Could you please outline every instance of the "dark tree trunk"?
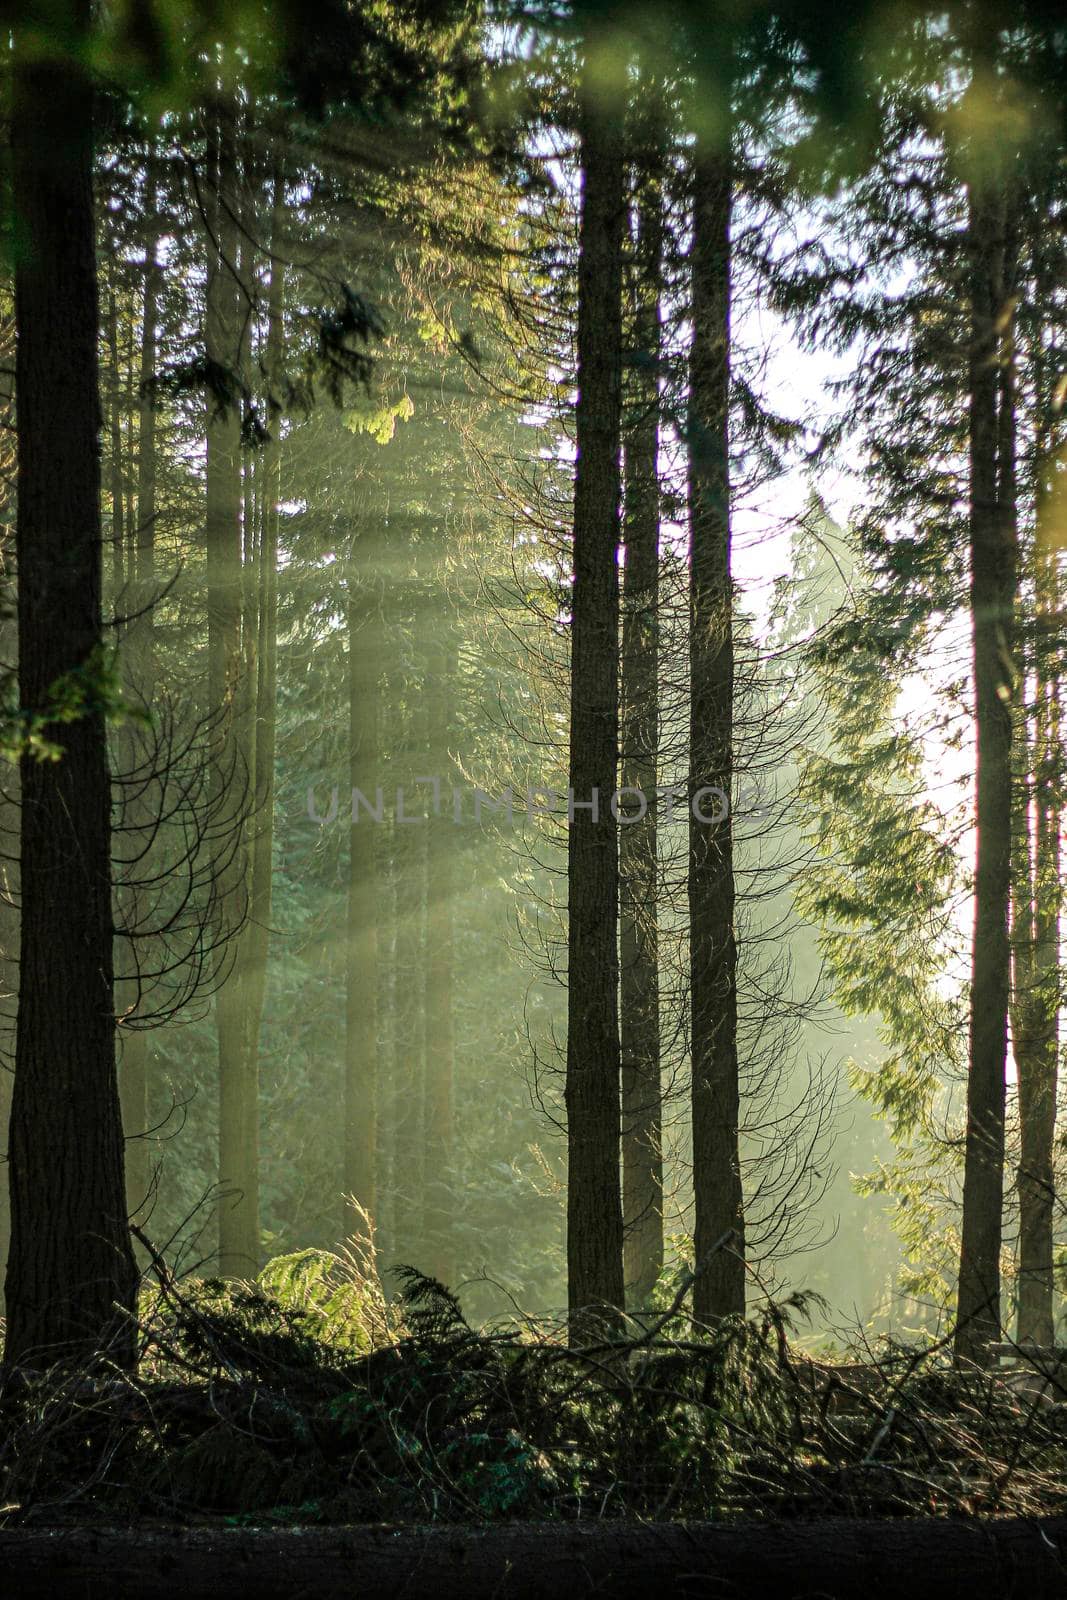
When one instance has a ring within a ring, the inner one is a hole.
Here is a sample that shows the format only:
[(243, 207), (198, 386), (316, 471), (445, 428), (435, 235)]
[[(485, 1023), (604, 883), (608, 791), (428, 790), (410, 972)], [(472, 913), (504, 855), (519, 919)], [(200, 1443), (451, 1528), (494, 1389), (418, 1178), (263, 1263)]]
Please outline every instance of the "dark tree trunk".
[[(229, 792), (228, 827), (220, 841), (217, 870), (222, 922), (232, 927), (243, 923), (248, 895), (248, 862), (243, 840), (243, 817), (254, 774), (241, 759), (238, 720), (242, 648), (242, 516), (240, 418), (236, 403), (220, 408), (215, 395), (208, 394), (205, 508), (207, 557), (208, 689), (210, 714), (216, 718), (213, 771), (216, 800), (221, 790)], [(219, 1210), (219, 1271), (225, 1276), (245, 1277), (255, 1272), (259, 1257), (258, 1208), (258, 1105), (247, 1046), (247, 1002), (239, 949), (230, 975), (217, 994), (216, 1006), (219, 1070), (219, 1179), (224, 1191)], [(213, 189), (208, 247), (205, 313), (205, 350), (216, 371), (234, 371), (240, 354), (239, 288), (236, 275), (239, 235), (236, 219), (236, 167), (231, 109), (211, 113), (208, 166)]]
[(729, 448), (730, 308), (732, 173), (729, 148), (709, 149), (699, 139), (695, 155), (692, 263), (692, 338), (688, 432), (690, 539), (690, 763), (689, 874), (691, 1042), (695, 1284), (693, 1292), (694, 1315), (701, 1321), (745, 1312), (744, 1220), (739, 1151), (739, 1100), (732, 815), (734, 658)]
[(1010, 980), (1009, 914), (1011, 875), (1012, 743), (1015, 673), (1012, 661), (1017, 564), (1014, 511), (1012, 356), (1001, 344), (1002, 323), (1012, 276), (1003, 186), (971, 184), (968, 191), (972, 334), (969, 363), (970, 557), (976, 752), (976, 870), (963, 1213), (955, 1349), (959, 1358), (984, 1362), (1000, 1331), (1000, 1257), (1002, 1230), (1007, 1033)]
[[(139, 380), (136, 522), (130, 531), (130, 558), (127, 564), (127, 595), (125, 609), (130, 617), (122, 639), (124, 675), (136, 702), (151, 706), (155, 697), (157, 678), (154, 629), (156, 481), (156, 419), (150, 388), (157, 366), (160, 272), (157, 257), (160, 221), (157, 215), (157, 186), (151, 156), (146, 169), (145, 207), (149, 224), (145, 253)], [(125, 1144), (127, 1207), (132, 1218), (143, 1208), (152, 1184), (151, 1148), (148, 1135), (148, 1036), (143, 1029), (127, 1027), (119, 1029), (121, 1102)], [(123, 957), (136, 978), (136, 953), (127, 949)], [(135, 982), (126, 1002), (136, 1006), (141, 998)], [(138, 740), (134, 736), (125, 743), (136, 761)], [(135, 858), (139, 849), (136, 843), (123, 854)], [(151, 830), (154, 819), (145, 817), (146, 830)], [(120, 999), (120, 1015), (126, 1010)]]
[[(1050, 1346), (1054, 1338), (1054, 1216), (1056, 1196), (1054, 1162), (1059, 1045), (1061, 866), (1061, 810), (1059, 787), (1062, 760), (1058, 677), (1042, 625), (1059, 610), (1055, 556), (1049, 556), (1040, 524), (1046, 511), (1046, 488), (1039, 485), (1035, 583), (1038, 628), (1034, 654), (1031, 770), (1024, 777), (1023, 803), (1028, 847), (1014, 874), (1014, 901), (1026, 908), (1021, 940), (1013, 934), (1015, 1000), (1012, 1016), (1013, 1048), (1018, 1074), (1020, 1142), (1019, 1167), (1018, 1341)], [(1033, 798), (1030, 804), (1029, 781), (1032, 777)]]
[(621, 714), (622, 788), (638, 791), (623, 802), (622, 816), (632, 801), (637, 820), (623, 824), (620, 836), (620, 1004), (624, 1265), (627, 1306), (636, 1309), (648, 1306), (663, 1265), (662, 1095), (660, 1053), (658, 874), (655, 792), (658, 776), (659, 506), (659, 371), (662, 341), (660, 307), (663, 241), (661, 132), (657, 121), (651, 132), (651, 153), (639, 178), (631, 303), (634, 352), (628, 386), (628, 426), (624, 450), (625, 504), (625, 547)]
[(581, 137), (582, 191), (578, 280), (577, 381), (571, 641), (569, 786), (575, 807), (568, 838), (568, 1027), (565, 1095), (568, 1145), (567, 1240), (569, 1309), (572, 1339), (582, 1339), (590, 1318), (624, 1304), (622, 1213), (620, 1191), (620, 1045), (618, 1011), (618, 835), (610, 804), (616, 786), (618, 759), (619, 502), (620, 490), (622, 245), (625, 216), (624, 160), (621, 121), (622, 90), (601, 82), (595, 53), (585, 67)]
[[(251, 555), (244, 572), (244, 606), (247, 643), (244, 655), (247, 677), (243, 759), (249, 771), (253, 806), (250, 822), (248, 920), (237, 951), (237, 995), (243, 1007), (239, 1080), (243, 1087), (242, 1121), (245, 1128), (245, 1160), (253, 1190), (258, 1196), (258, 1105), (260, 1036), (265, 1002), (273, 900), (274, 795), (276, 738), (279, 505), (281, 490), (281, 448), (276, 429), (261, 451), (248, 462), (246, 473), (246, 543)], [(284, 203), (284, 169), (276, 158), (272, 178), (271, 241), (274, 253), (267, 299), (267, 339), (264, 364), (269, 385), (276, 382), (284, 360), (284, 274), (280, 241)], [(245, 1220), (250, 1232), (254, 1222), (258, 1232), (258, 1216)]]
[(117, 610), (125, 610), (129, 604), (129, 597), (124, 590), (127, 581), (124, 452), (122, 429), (122, 410), (124, 399), (118, 339), (118, 317), (114, 286), (107, 294), (106, 331), (109, 369), (108, 398), (109, 484), (111, 507), (110, 543), (111, 547), (114, 594)]
[[(60, 754), (56, 761), (22, 757), (20, 986), (9, 1144), (12, 1232), (7, 1274), (7, 1361), (77, 1360), (108, 1343), (113, 1360), (132, 1366), (136, 1348), (132, 1319), (137, 1279), (126, 1223), (122, 1135), (115, 1062), (110, 863), (110, 792), (104, 715), (93, 706), (92, 684), (101, 660), (101, 555), (97, 288), (92, 186), (92, 87), (69, 63), (18, 55), (14, 79), (12, 197), (23, 243), (16, 270), (18, 449), (17, 555), (20, 699)], [(48, 719), (56, 684), (63, 682), (88, 688), (88, 708), (71, 723)], [(76, 34), (89, 26), (89, 6), (63, 8)]]

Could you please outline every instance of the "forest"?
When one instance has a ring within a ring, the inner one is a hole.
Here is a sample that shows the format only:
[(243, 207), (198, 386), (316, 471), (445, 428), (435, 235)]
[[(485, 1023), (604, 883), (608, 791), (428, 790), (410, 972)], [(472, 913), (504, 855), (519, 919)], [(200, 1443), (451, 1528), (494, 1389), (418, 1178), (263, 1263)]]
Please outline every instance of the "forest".
[(1067, 906), (1061, 885), (1067, 775), (1067, 15), (1048, 0), (481, 0), (11, 0), (0, 33), (0, 1583), (11, 1596), (407, 1595), (428, 1584), (444, 1600), (767, 1595), (840, 1599), (1067, 1595)]

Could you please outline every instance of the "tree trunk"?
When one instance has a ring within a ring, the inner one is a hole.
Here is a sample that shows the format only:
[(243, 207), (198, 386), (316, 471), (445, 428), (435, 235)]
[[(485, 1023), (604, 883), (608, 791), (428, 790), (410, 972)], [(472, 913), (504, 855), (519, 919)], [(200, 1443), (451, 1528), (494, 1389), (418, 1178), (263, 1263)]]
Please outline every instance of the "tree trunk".
[[(375, 872), (380, 891), (377, 924), (378, 964), (376, 995), (379, 1089), (375, 1150), (376, 1197), (375, 1234), (379, 1263), (394, 1262), (396, 1162), (396, 1104), (395, 1087), (398, 1082), (397, 1027), (397, 879), (394, 843), (395, 831), (392, 825), (374, 829), (376, 840)], [(385, 702), (390, 704), (392, 676), (385, 674), (382, 691)]]
[(652, 129), (654, 156), (639, 180), (632, 301), (634, 359), (628, 389), (630, 416), (624, 450), (625, 500), (625, 547), (621, 714), (622, 788), (635, 790), (634, 811), (644, 813), (623, 826), (620, 835), (620, 1004), (624, 1265), (627, 1305), (635, 1310), (649, 1306), (664, 1260), (662, 1129), (658, 947), (659, 940), (656, 787), (658, 777), (659, 507), (659, 374), (662, 340), (660, 311), (663, 235), (660, 129)]
[(732, 816), (734, 658), (729, 448), (730, 310), (732, 170), (727, 133), (722, 146), (711, 150), (700, 137), (695, 153), (692, 264), (692, 337), (688, 433), (690, 542), (690, 761), (689, 874), (691, 1042), (695, 1281), (693, 1295), (694, 1315), (700, 1322), (745, 1311), (744, 1219), (739, 1150), (739, 1098)]
[[(156, 374), (158, 337), (160, 269), (157, 259), (160, 226), (155, 169), (150, 155), (145, 174), (145, 207), (148, 224), (145, 253), (139, 380), (136, 523), (132, 530), (126, 610), (130, 619), (123, 636), (124, 675), (136, 701), (150, 708), (154, 701), (157, 682), (154, 629), (156, 480), (156, 417), (149, 384)], [(143, 1206), (152, 1184), (151, 1150), (148, 1137), (148, 1036), (142, 1028), (119, 1029), (120, 1061), (120, 1090), (125, 1141), (127, 1206), (132, 1218)], [(136, 974), (136, 954), (128, 951), (130, 969)], [(139, 742), (134, 738), (128, 742), (135, 751)], [(140, 995), (130, 996), (135, 1004)]]
[(446, 619), (437, 621), (427, 653), (426, 699), (429, 710), (432, 758), (428, 769), (441, 783), (440, 812), (429, 817), (427, 880), (426, 1070), (424, 1104), (425, 1148), (424, 1199), (428, 1270), (443, 1283), (452, 1283), (455, 1274), (452, 1184), (453, 1159), (454, 1029), (453, 1002), (454, 948), (453, 906), (455, 830), (449, 805), (451, 740), (454, 699), (455, 648)]
[(126, 562), (124, 456), (121, 420), (122, 388), (117, 326), (118, 318), (114, 286), (108, 290), (106, 328), (109, 371), (108, 393), (109, 484), (111, 507), (110, 541), (112, 557), (113, 587), (116, 610), (123, 611), (128, 607), (129, 597), (124, 590), (127, 579)]
[[(1015, 870), (1014, 896), (1025, 898), (1027, 912), (1021, 961), (1018, 941), (1013, 937), (1016, 1001), (1012, 1015), (1013, 1050), (1018, 1074), (1020, 1141), (1019, 1173), (1018, 1341), (1050, 1346), (1054, 1338), (1054, 1160), (1059, 1044), (1061, 867), (1059, 777), (1062, 766), (1058, 678), (1042, 625), (1058, 611), (1057, 573), (1039, 526), (1036, 542), (1035, 579), (1037, 632), (1033, 676), (1032, 801), (1026, 788), (1027, 853), (1025, 881)], [(1045, 486), (1038, 486), (1038, 519), (1044, 515)]]
[(999, 327), (1010, 291), (1005, 198), (998, 184), (968, 187), (972, 335), (969, 365), (970, 552), (976, 757), (976, 867), (963, 1213), (955, 1348), (958, 1359), (984, 1362), (1000, 1331), (1000, 1258), (1002, 1226), (1007, 1031), (1010, 979), (1009, 919), (1011, 868), (1013, 646), (1016, 563), (1013, 491), (1009, 504), (1005, 487), (1013, 478), (1014, 442), (1004, 408), (1012, 413), (1012, 354), (1002, 352)]
[[(228, 824), (217, 856), (221, 918), (231, 927), (244, 922), (248, 888), (243, 816), (254, 775), (240, 759), (238, 727), (242, 610), (242, 519), (240, 417), (235, 403), (222, 408), (208, 392), (205, 509), (207, 553), (208, 669), (209, 708), (215, 723), (213, 778), (215, 799), (226, 792), (233, 797), (226, 810)], [(215, 1000), (219, 1069), (219, 1179), (223, 1189), (219, 1214), (219, 1269), (223, 1276), (248, 1277), (258, 1267), (258, 1108), (254, 1083), (249, 1082), (246, 1005), (238, 949), (232, 970)], [(240, 343), (237, 269), (236, 178), (231, 111), (212, 112), (208, 166), (214, 189), (207, 267), (205, 335), (206, 355), (216, 370), (233, 371), (238, 364)]]
[[(346, 1017), (343, 1191), (346, 1202), (344, 1235), (365, 1232), (364, 1222), (347, 1203), (353, 1199), (374, 1222), (378, 1198), (377, 1166), (378, 1028), (378, 830), (372, 814), (354, 801), (350, 830), (346, 963)], [(382, 786), (378, 740), (382, 638), (378, 560), (383, 543), (373, 526), (372, 514), (365, 519), (361, 537), (353, 541), (347, 589), (350, 786), (375, 807), (377, 789)]]
[[(22, 757), (20, 986), (9, 1146), (12, 1230), (7, 1276), (7, 1361), (79, 1360), (107, 1343), (112, 1360), (131, 1367), (137, 1357), (133, 1321), (137, 1276), (126, 1224), (121, 1123), (115, 1063), (110, 856), (110, 795), (105, 722), (92, 690), (102, 663), (97, 279), (92, 187), (92, 84), (69, 63), (18, 51), (14, 79), (12, 199), (23, 243), (16, 269), (18, 445), (17, 556), (20, 700), (60, 753), (56, 761)], [(49, 718), (56, 684), (89, 688), (88, 706), (70, 723)], [(76, 37), (89, 26), (89, 6), (79, 0), (63, 12)]]
[(579, 1341), (609, 1308), (621, 1309), (624, 1301), (622, 1212), (620, 1193), (620, 1045), (618, 1011), (618, 836), (610, 803), (616, 787), (619, 733), (618, 719), (619, 539), (621, 391), (621, 271), (625, 202), (621, 116), (623, 84), (605, 83), (597, 68), (608, 68), (592, 49), (583, 70), (581, 126), (582, 188), (578, 288), (576, 445), (571, 616), (570, 731), (569, 784), (574, 810), (568, 837), (568, 1025), (565, 1093), (568, 1149), (567, 1234), (568, 1299), (571, 1339)]
[[(249, 780), (252, 805), (247, 829), (248, 923), (238, 936), (232, 977), (235, 1017), (236, 1078), (241, 1088), (240, 1116), (245, 1174), (242, 1187), (257, 1200), (254, 1208), (244, 1220), (245, 1244), (258, 1265), (258, 1107), (260, 1035), (265, 1002), (273, 897), (274, 780), (276, 737), (279, 505), (281, 488), (281, 447), (275, 430), (258, 455), (251, 456), (245, 466), (245, 559), (243, 575), (243, 685), (236, 697), (240, 710), (234, 731)], [(284, 204), (284, 169), (276, 158), (272, 178), (271, 242), (274, 254), (267, 300), (267, 341), (264, 361), (268, 384), (274, 383), (282, 368), (284, 351), (284, 269), (278, 254)]]
[(425, 1069), (426, 950), (424, 937), (426, 909), (427, 823), (419, 818), (423, 793), (411, 781), (424, 770), (426, 724), (424, 698), (408, 683), (399, 689), (407, 701), (404, 719), (408, 728), (396, 776), (405, 805), (402, 819), (399, 802), (394, 824), (394, 855), (396, 880), (395, 1001), (395, 1053), (393, 1107), (393, 1201), (394, 1205), (393, 1264), (424, 1266), (422, 1237), (425, 1134), (423, 1123), (423, 1092)]

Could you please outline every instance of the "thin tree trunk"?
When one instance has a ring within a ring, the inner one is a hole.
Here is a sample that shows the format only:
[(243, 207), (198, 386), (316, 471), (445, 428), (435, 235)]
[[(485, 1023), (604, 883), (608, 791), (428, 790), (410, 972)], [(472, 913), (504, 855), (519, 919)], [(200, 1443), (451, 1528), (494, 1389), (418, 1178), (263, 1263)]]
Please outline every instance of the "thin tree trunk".
[[(412, 781), (426, 770), (427, 719), (422, 685), (401, 682), (398, 689), (405, 701), (403, 759), (397, 763), (398, 794), (403, 793), (403, 817), (398, 802), (394, 828), (396, 889), (395, 993), (396, 1039), (393, 1105), (394, 1137), (394, 1256), (397, 1264), (424, 1266), (422, 1225), (425, 1160), (425, 1131), (423, 1123), (423, 1095), (425, 1068), (427, 823), (420, 818), (424, 793)], [(417, 636), (423, 598), (416, 571), (414, 612)]]
[[(252, 804), (246, 860), (248, 876), (248, 921), (238, 938), (232, 981), (234, 1007), (238, 1009), (242, 1143), (245, 1179), (249, 1192), (258, 1197), (259, 1047), (265, 1000), (272, 910), (277, 671), (277, 579), (281, 458), (280, 442), (275, 431), (258, 455), (250, 455), (245, 464), (245, 483), (243, 599), (244, 676), (235, 731), (250, 784)], [(284, 203), (284, 172), (280, 159), (275, 161), (272, 179), (271, 242), (274, 253), (267, 302), (267, 342), (265, 361), (268, 383), (274, 383), (282, 368), (284, 332), (284, 272), (278, 253)], [(253, 1224), (258, 1235), (258, 1215), (247, 1218), (248, 1245), (258, 1262), (258, 1238), (252, 1239)], [(250, 263), (242, 273), (250, 277)]]
[[(1030, 846), (1025, 887), (1016, 878), (1015, 894), (1026, 893), (1028, 912), (1024, 933), (1030, 937), (1020, 972), (1016, 947), (1016, 988), (1022, 988), (1012, 1017), (1013, 1047), (1018, 1076), (1020, 1139), (1019, 1173), (1018, 1339), (1049, 1347), (1054, 1340), (1054, 1163), (1059, 1042), (1061, 866), (1059, 776), (1062, 764), (1058, 678), (1041, 625), (1059, 609), (1055, 557), (1049, 555), (1039, 527), (1035, 555), (1037, 635), (1034, 657), (1033, 797), (1026, 809)], [(1038, 488), (1038, 519), (1045, 513), (1044, 485)]]
[[(395, 1087), (398, 1081), (396, 952), (397, 946), (397, 889), (393, 826), (376, 828), (376, 873), (380, 897), (377, 932), (378, 968), (376, 991), (377, 1032), (379, 1059), (379, 1092), (375, 1152), (376, 1194), (376, 1244), (380, 1263), (396, 1261), (393, 1243), (395, 1238), (396, 1134)], [(389, 703), (391, 680), (387, 675), (383, 687), (383, 704)]]
[(108, 292), (106, 330), (109, 370), (108, 436), (109, 440), (109, 486), (111, 506), (111, 523), (110, 536), (114, 590), (116, 609), (122, 610), (129, 597), (124, 593), (126, 581), (125, 495), (123, 465), (124, 455), (122, 437), (120, 397), (121, 393), (121, 375), (117, 328), (117, 307), (113, 286)]
[(571, 632), (569, 785), (574, 810), (568, 836), (568, 1024), (565, 1092), (568, 1148), (567, 1235), (568, 1303), (572, 1338), (581, 1339), (592, 1323), (612, 1316), (624, 1303), (622, 1207), (620, 1193), (620, 1045), (618, 1011), (618, 835), (610, 804), (617, 782), (618, 750), (619, 511), (620, 489), (622, 244), (626, 212), (621, 108), (624, 86), (602, 82), (597, 70), (606, 63), (592, 50), (583, 69), (581, 128), (582, 188), (578, 288), (576, 445)]
[(449, 804), (451, 739), (454, 699), (455, 650), (447, 621), (439, 621), (427, 653), (426, 695), (431, 732), (431, 773), (441, 784), (440, 812), (430, 816), (427, 843), (427, 921), (426, 1072), (424, 1102), (425, 1148), (424, 1202), (428, 1268), (441, 1282), (452, 1283), (455, 1275), (453, 1212), (451, 1181), (454, 1153), (454, 1026), (453, 1003), (454, 955), (453, 899), (455, 892), (454, 860), (455, 836)]
[(659, 941), (656, 788), (658, 775), (659, 509), (659, 369), (662, 337), (659, 307), (663, 244), (661, 151), (657, 124), (652, 168), (639, 179), (633, 293), (633, 361), (629, 396), (633, 412), (624, 448), (625, 500), (625, 547), (621, 717), (622, 787), (637, 791), (644, 814), (623, 826), (620, 837), (620, 1008), (624, 1261), (627, 1304), (636, 1310), (648, 1306), (663, 1265), (663, 1182), (658, 945)]
[[(229, 812), (230, 829), (243, 834), (243, 816), (253, 776), (240, 761), (237, 721), (238, 678), (241, 671), (242, 551), (240, 418), (235, 404), (221, 410), (210, 392), (207, 398), (206, 507), (209, 707), (216, 720), (213, 777), (215, 798), (228, 791), (233, 797)], [(235, 968), (218, 993), (216, 1007), (219, 1071), (219, 1178), (223, 1188), (219, 1216), (219, 1271), (225, 1276), (247, 1276), (257, 1269), (259, 1252), (258, 1213), (257, 1120), (254, 1090), (247, 1081), (245, 998), (236, 959)], [(236, 277), (238, 231), (235, 219), (236, 177), (230, 111), (213, 112), (208, 165), (216, 196), (210, 220), (214, 239), (208, 241), (205, 338), (207, 358), (219, 369), (233, 370), (239, 358), (239, 292)], [(223, 838), (218, 856), (222, 919), (231, 927), (242, 922), (247, 904), (247, 865), (243, 839)]]
[[(378, 987), (378, 835), (372, 814), (354, 801), (350, 831), (346, 961), (346, 1019), (343, 1190), (346, 1201), (344, 1234), (365, 1232), (361, 1217), (346, 1203), (352, 1199), (374, 1220), (377, 1207)], [(379, 766), (378, 734), (382, 645), (380, 575), (375, 566), (383, 544), (367, 518), (362, 537), (353, 543), (347, 589), (350, 786), (373, 808), (382, 782)], [(358, 578), (354, 570), (357, 554), (363, 570)]]
[[(154, 628), (156, 477), (156, 421), (151, 389), (157, 362), (160, 274), (157, 256), (160, 226), (155, 168), (150, 155), (145, 173), (145, 209), (149, 224), (145, 252), (139, 379), (136, 522), (130, 530), (129, 590), (127, 607), (130, 619), (122, 642), (127, 679), (137, 699), (149, 708), (154, 701), (157, 681)], [(144, 1029), (120, 1029), (120, 1091), (125, 1139), (127, 1206), (131, 1217), (144, 1205), (152, 1184), (151, 1148), (148, 1137), (148, 1037)]]
[[(131, 1367), (137, 1358), (133, 1319), (137, 1279), (126, 1223), (121, 1120), (115, 1066), (110, 849), (110, 787), (104, 714), (91, 708), (66, 724), (47, 718), (57, 683), (98, 672), (102, 644), (97, 281), (92, 186), (92, 84), (70, 62), (22, 52), (18, 40), (14, 80), (12, 198), (23, 244), (16, 267), (18, 446), (17, 556), (20, 702), (44, 720), (43, 734), (59, 749), (59, 760), (22, 759), (20, 988), (9, 1146), (12, 1232), (7, 1274), (7, 1362), (78, 1360), (107, 1344), (112, 1360)], [(89, 4), (75, 0), (61, 18), (77, 38), (90, 26)]]
[(1011, 867), (1013, 643), (1017, 556), (1013, 512), (1005, 497), (1006, 478), (1013, 477), (1014, 442), (1001, 411), (1011, 406), (1012, 357), (1002, 357), (998, 329), (1010, 290), (1006, 268), (1006, 207), (1000, 185), (979, 188), (972, 182), (968, 191), (972, 334), (969, 368), (970, 546), (976, 753), (976, 813), (977, 835), (966, 1138), (961, 1248), (955, 1348), (959, 1359), (986, 1362), (990, 1346), (999, 1336), (1007, 1034), (1010, 976), (1009, 918)]
[(729, 448), (730, 309), (732, 170), (727, 133), (723, 146), (711, 150), (699, 138), (694, 159), (694, 212), (692, 258), (692, 338), (688, 435), (690, 541), (690, 762), (689, 875), (691, 1040), (695, 1282), (693, 1293), (694, 1314), (700, 1322), (745, 1311), (744, 1216), (739, 1150), (739, 1096), (732, 817), (734, 657)]

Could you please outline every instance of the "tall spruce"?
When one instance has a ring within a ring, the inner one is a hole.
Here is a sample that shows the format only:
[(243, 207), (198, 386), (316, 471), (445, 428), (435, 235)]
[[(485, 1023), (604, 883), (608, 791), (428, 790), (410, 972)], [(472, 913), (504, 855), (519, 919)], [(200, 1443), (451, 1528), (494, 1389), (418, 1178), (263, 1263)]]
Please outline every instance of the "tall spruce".
[[(238, 276), (241, 232), (239, 211), (236, 110), (231, 102), (219, 101), (209, 109), (206, 168), (209, 187), (204, 341), (208, 368), (214, 379), (206, 398), (205, 517), (208, 637), (208, 708), (215, 727), (213, 777), (216, 791), (230, 794), (228, 826), (220, 829), (217, 867), (220, 915), (236, 926), (243, 924), (247, 907), (247, 871), (243, 819), (254, 770), (247, 759), (243, 653), (241, 415), (234, 376), (240, 369), (244, 327)], [(245, 1277), (256, 1270), (259, 1254), (258, 1199), (258, 1106), (251, 1074), (241, 948), (236, 947), (231, 973), (216, 998), (219, 1089), (219, 1265), (223, 1276)]]
[(660, 385), (663, 341), (661, 299), (664, 246), (665, 111), (656, 84), (640, 74), (634, 175), (636, 187), (629, 280), (630, 353), (626, 386), (627, 424), (624, 446), (624, 525), (625, 549), (621, 668), (621, 788), (635, 792), (638, 813), (621, 828), (620, 839), (620, 1013), (624, 1271), (628, 1307), (647, 1308), (664, 1263), (662, 1118), (663, 1114), (660, 1049), (658, 828), (655, 797), (658, 778), (659, 688)]
[(619, 545), (622, 314), (622, 255), (626, 206), (622, 111), (624, 84), (616, 39), (599, 49), (600, 40), (587, 43), (580, 88), (581, 211), (578, 264), (576, 458), (574, 489), (571, 626), (569, 790), (575, 807), (568, 834), (568, 1023), (565, 1093), (568, 1156), (567, 1229), (568, 1304), (572, 1337), (580, 1338), (593, 1322), (624, 1306), (623, 1235), (619, 1169), (620, 1113), (620, 1047), (618, 1005), (618, 836), (610, 805), (617, 783), (619, 732)]
[(1017, 518), (1015, 496), (1014, 355), (1011, 336), (1017, 260), (1012, 187), (1007, 172), (988, 171), (970, 176), (967, 188), (967, 245), (970, 273), (971, 339), (968, 366), (969, 418), (968, 434), (970, 578), (976, 759), (976, 853), (965, 1162), (955, 1350), (960, 1358), (985, 1361), (1001, 1329), (1000, 1287), (1009, 994), (1013, 703), (1017, 687), (1013, 651), (1017, 571)]
[[(121, 1120), (116, 1076), (110, 875), (110, 790), (105, 729), (105, 656), (102, 637), (97, 284), (93, 197), (93, 85), (73, 55), (48, 59), (22, 34), (16, 41), (12, 127), (12, 200), (23, 242), (16, 268), (18, 443), (17, 555), (20, 701), (57, 759), (31, 747), (21, 758), (21, 947), (15, 1071), (9, 1133), (11, 1236), (6, 1285), (6, 1361), (38, 1363), (83, 1359), (106, 1346), (111, 1360), (132, 1367), (136, 1356), (134, 1310), (137, 1276), (127, 1232)], [(90, 5), (76, 0), (57, 13), (71, 40), (84, 40), (91, 23)], [(56, 696), (76, 712), (70, 720), (57, 721)]]
[[(378, 1133), (378, 1003), (379, 921), (378, 835), (366, 806), (374, 808), (380, 781), (378, 746), (381, 709), (382, 600), (379, 592), (383, 513), (366, 503), (350, 548), (347, 590), (349, 738), (349, 769), (352, 811), (350, 823), (347, 906), (344, 1118), (343, 1179), (345, 1198), (376, 1219), (379, 1185), (376, 1156)], [(364, 1230), (358, 1213), (347, 1217), (346, 1231)]]
[(690, 549), (689, 867), (688, 872), (695, 1282), (693, 1312), (701, 1322), (745, 1311), (744, 1217), (739, 1148), (739, 1093), (737, 1023), (737, 961), (731, 801), (734, 755), (734, 666), (729, 417), (730, 395), (732, 160), (728, 87), (722, 91), (717, 126), (698, 132), (693, 153), (692, 327), (687, 434)]

